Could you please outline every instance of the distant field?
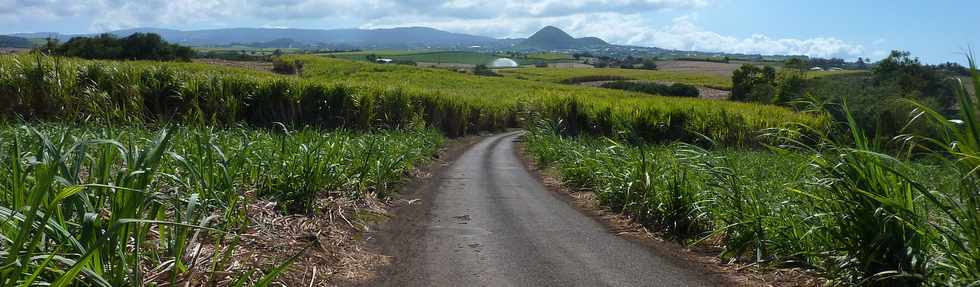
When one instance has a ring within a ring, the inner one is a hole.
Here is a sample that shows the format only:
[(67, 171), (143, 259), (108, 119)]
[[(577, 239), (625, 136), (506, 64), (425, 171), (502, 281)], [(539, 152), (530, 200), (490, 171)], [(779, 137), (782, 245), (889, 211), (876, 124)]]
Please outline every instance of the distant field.
[(740, 62), (722, 63), (702, 61), (666, 60), (668, 61), (658, 61), (657, 64), (659, 69), (663, 71), (697, 73), (705, 73), (717, 76), (726, 77), (731, 77), (732, 73), (739, 67), (747, 62)]
[[(647, 80), (693, 83), (719, 87), (730, 87), (728, 78), (675, 72), (613, 69), (574, 69), (524, 68), (500, 70), (504, 77), (484, 77), (458, 73), (440, 69), (427, 69), (398, 65), (382, 65), (302, 55), (288, 57), (306, 62), (302, 78), (324, 84), (332, 83), (394, 88), (463, 106), (473, 107), (472, 112), (498, 119), (500, 114), (513, 116), (517, 109), (530, 109), (543, 112), (550, 117), (571, 118), (586, 122), (600, 134), (615, 131), (617, 136), (631, 134), (654, 141), (666, 137), (677, 139), (693, 139), (694, 131), (726, 144), (750, 144), (756, 140), (756, 133), (764, 128), (779, 126), (789, 122), (802, 122), (818, 124), (823, 120), (775, 106), (673, 97), (666, 97), (607, 89), (557, 83), (566, 78), (603, 72), (614, 74), (623, 74)], [(568, 110), (573, 100), (576, 104), (574, 110)], [(574, 117), (563, 113), (575, 113)]]
[(867, 71), (857, 70), (844, 70), (842, 71), (811, 71), (806, 73), (806, 77), (811, 79), (837, 75), (858, 74), (867, 73)]
[(562, 53), (555, 53), (541, 52), (539, 53), (532, 53), (527, 55), (527, 57), (532, 59), (553, 60), (570, 60), (575, 59), (571, 55)]
[(726, 76), (715, 73), (711, 73), (687, 71), (652, 70), (607, 68), (523, 68), (499, 71), (503, 76), (515, 78), (556, 83), (575, 78), (601, 76), (617, 76), (635, 80), (670, 82), (689, 84), (723, 90), (730, 90), (732, 85), (730, 76)]
[(362, 51), (360, 52), (326, 53), (320, 55), (334, 58), (361, 61), (367, 61), (367, 56), (372, 54), (379, 57), (389, 58), (395, 60), (411, 61), (421, 63), (438, 66), (443, 64), (482, 65), (486, 65), (499, 58), (511, 58), (521, 65), (532, 65), (540, 63), (549, 63), (566, 61), (572, 59), (570, 55), (555, 53), (538, 53), (530, 54), (525, 57), (513, 57), (506, 55), (461, 51)]
[(259, 48), (244, 46), (229, 46), (227, 47), (194, 47), (193, 49), (199, 53), (218, 52), (244, 52), (251, 55), (272, 55), (277, 49), (283, 53), (295, 53), (301, 50), (297, 48)]

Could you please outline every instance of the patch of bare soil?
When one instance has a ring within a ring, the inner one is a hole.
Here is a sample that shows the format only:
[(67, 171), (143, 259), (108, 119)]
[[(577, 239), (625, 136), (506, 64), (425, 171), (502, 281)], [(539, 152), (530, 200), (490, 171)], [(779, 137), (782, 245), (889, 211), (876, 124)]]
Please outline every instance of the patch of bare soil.
[(664, 255), (669, 256), (689, 268), (695, 268), (708, 271), (740, 286), (751, 286), (808, 287), (823, 286), (826, 282), (813, 274), (800, 269), (777, 269), (738, 262), (732, 263), (724, 262), (716, 255), (720, 254), (721, 248), (717, 243), (710, 240), (696, 246), (687, 246), (671, 240), (665, 232), (651, 229), (635, 221), (628, 215), (614, 212), (602, 206), (594, 193), (588, 191), (574, 190), (562, 184), (554, 169), (540, 169), (534, 161), (527, 157), (523, 144), (519, 144), (516, 150), (517, 155), (529, 171), (537, 177), (550, 190), (564, 197), (579, 210), (603, 223), (614, 233), (622, 237), (649, 247)]
[[(703, 99), (722, 100), (727, 100), (731, 95), (731, 91), (722, 90), (699, 86), (696, 86), (700, 94), (699, 98)], [(609, 83), (615, 81), (595, 81), (593, 82), (583, 82), (578, 84), (583, 85), (595, 87), (600, 87), (604, 84)], [(663, 81), (653, 81), (659, 84), (670, 85), (675, 82)], [(638, 80), (631, 80), (627, 82), (645, 83), (650, 81)]]
[[(337, 194), (329, 194), (315, 200), (313, 214), (284, 214), (275, 201), (259, 200), (245, 207), (243, 211), (249, 223), (248, 227), (235, 235), (222, 238), (210, 238), (205, 234), (195, 234), (189, 242), (196, 242), (183, 258), (189, 274), (180, 278), (171, 278), (175, 265), (173, 261), (145, 270), (144, 284), (155, 283), (165, 287), (176, 281), (176, 286), (235, 286), (237, 282), (254, 283), (259, 281), (262, 276), (296, 256), (296, 260), (272, 282), (281, 286), (333, 286), (333, 282), (343, 280), (348, 281), (369, 280), (374, 274), (371, 270), (387, 261), (386, 257), (365, 250), (360, 235), (365, 230), (372, 219), (385, 216), (385, 205), (377, 200), (353, 200)], [(247, 191), (243, 197), (254, 197), (254, 191)]]
[[(477, 142), (479, 137), (452, 140), (436, 155), (436, 159), (416, 169), (408, 181), (399, 188), (405, 193), (396, 195), (398, 199), (387, 202), (378, 201), (372, 194), (360, 200), (354, 200), (340, 194), (327, 194), (315, 200), (312, 214), (285, 214), (275, 201), (261, 200), (247, 206), (245, 212), (251, 225), (233, 240), (227, 239), (219, 244), (216, 239), (208, 238), (193, 241), (200, 242), (185, 257), (185, 262), (192, 262), (189, 269), (201, 271), (177, 280), (180, 286), (200, 286), (204, 285), (233, 286), (237, 281), (257, 282), (263, 274), (297, 256), (296, 260), (279, 276), (273, 281), (273, 286), (330, 286), (362, 284), (375, 278), (383, 267), (389, 265), (393, 259), (368, 246), (368, 240), (375, 233), (373, 227), (392, 217), (392, 210), (398, 211), (401, 206), (417, 204), (420, 200), (415, 197), (426, 197), (425, 192), (415, 192), (432, 174), (450, 163), (471, 145)], [(171, 264), (155, 270), (147, 270), (148, 277), (143, 282), (155, 282), (165, 285), (171, 283), (170, 270), (175, 267)], [(423, 215), (407, 215), (399, 220), (410, 222)], [(213, 273), (209, 267), (218, 262), (224, 267)], [(243, 196), (254, 197), (254, 191), (249, 191)], [(240, 274), (246, 274), (247, 278), (240, 278)], [(428, 204), (428, 199), (421, 202)]]
[(271, 62), (249, 61), (236, 61), (217, 59), (194, 59), (193, 62), (213, 65), (224, 66), (249, 69), (266, 72), (271, 72), (273, 68), (273, 64)]

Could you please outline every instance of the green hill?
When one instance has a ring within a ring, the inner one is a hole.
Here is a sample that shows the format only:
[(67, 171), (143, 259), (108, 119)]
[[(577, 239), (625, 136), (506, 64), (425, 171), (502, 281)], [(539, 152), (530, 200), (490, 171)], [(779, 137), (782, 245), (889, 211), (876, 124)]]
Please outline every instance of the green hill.
[(527, 39), (517, 45), (518, 48), (525, 49), (555, 50), (574, 49), (580, 49), (585, 48), (606, 46), (610, 44), (596, 37), (574, 38), (559, 28), (551, 26), (546, 26)]

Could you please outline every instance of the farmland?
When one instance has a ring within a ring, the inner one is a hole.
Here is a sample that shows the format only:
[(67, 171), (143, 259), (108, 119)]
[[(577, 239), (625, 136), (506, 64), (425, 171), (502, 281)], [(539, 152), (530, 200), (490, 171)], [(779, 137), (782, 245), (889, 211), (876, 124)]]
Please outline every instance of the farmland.
[[(323, 196), (352, 203), (337, 212), (350, 214), (352, 206), (390, 195), (404, 175), (435, 152), (444, 135), (455, 136), (519, 126), (529, 117), (571, 118), (569, 132), (621, 133), (652, 141), (694, 137), (684, 129), (691, 129), (733, 144), (753, 144), (755, 131), (790, 120), (818, 123), (818, 119), (778, 108), (732, 103), (714, 106), (690, 100), (645, 96), (599, 89), (503, 78), (471, 76), (443, 70), (369, 64), (315, 56), (292, 56), (307, 63), (301, 78), (274, 75), (266, 72), (193, 63), (90, 61), (29, 55), (0, 58), (0, 91), (5, 97), (0, 159), (10, 167), (0, 171), (5, 222), (3, 235), (20, 255), (3, 259), (30, 263), (0, 270), (8, 282), (70, 282), (80, 273), (88, 285), (129, 285), (135, 282), (227, 282), (236, 277), (251, 283), (289, 275), (271, 262), (301, 264), (312, 259), (308, 256), (290, 257), (304, 249), (298, 242), (245, 266), (210, 259), (273, 248), (270, 242), (240, 241), (251, 232), (248, 226), (263, 221), (250, 211), (272, 206), (275, 214), (296, 214), (322, 221)], [(713, 121), (744, 124), (719, 129)], [(133, 254), (121, 251), (134, 248), (141, 251)]]
[[(591, 76), (674, 82), (731, 89), (731, 79), (708, 73), (622, 69), (562, 69), (528, 68), (500, 70), (504, 77), (477, 76), (445, 70), (347, 60), (331, 55), (284, 55), (305, 65), (296, 76), (200, 63), (92, 61), (33, 55), (6, 55), (0, 62), (0, 118), (0, 160), (8, 167), (0, 170), (2, 236), (15, 252), (4, 254), (3, 283), (70, 283), (93, 286), (188, 283), (259, 283), (298, 275), (286, 265), (327, 264), (332, 255), (298, 257), (314, 242), (346, 239), (316, 237), (276, 245), (255, 234), (270, 217), (300, 218), (315, 225), (337, 217), (357, 219), (358, 212), (377, 210), (377, 201), (390, 197), (413, 170), (430, 159), (447, 138), (526, 127), (526, 147), (529, 156), (552, 170), (569, 187), (595, 193), (604, 207), (627, 214), (683, 243), (721, 246), (724, 261), (797, 266), (844, 285), (870, 280), (891, 283), (907, 281), (954, 285), (975, 280), (976, 265), (965, 259), (974, 258), (975, 205), (965, 196), (972, 187), (973, 166), (970, 134), (962, 135), (948, 153), (964, 160), (904, 155), (888, 156), (856, 132), (848, 141), (828, 132), (828, 116), (768, 105), (650, 95), (562, 83)], [(250, 264), (231, 264), (228, 258), (265, 253)], [(919, 279), (889, 276), (898, 270)], [(359, 223), (347, 223), (349, 237)], [(284, 234), (263, 233), (266, 239)]]
[[(768, 135), (777, 143), (763, 150), (735, 149), (715, 145), (710, 148), (683, 143), (664, 145), (643, 145), (587, 136), (567, 137), (553, 123), (542, 122), (526, 136), (527, 153), (573, 191), (592, 193), (606, 207), (662, 232), (663, 236), (693, 246), (714, 246), (724, 261), (733, 262), (772, 263), (805, 268), (825, 278), (830, 285), (891, 286), (963, 286), (978, 283), (977, 238), (976, 169), (976, 101), (963, 89), (956, 93), (960, 109), (956, 118), (967, 119), (963, 126), (925, 104), (904, 102), (924, 113), (922, 119), (946, 133), (935, 137), (905, 134), (892, 141), (864, 131), (849, 110), (844, 110), (844, 122), (839, 123), (848, 133), (816, 132), (806, 142), (783, 138), (787, 131), (774, 128)], [(842, 75), (819, 79), (818, 93), (840, 92), (844, 89), (875, 89), (861, 77)], [(889, 148), (886, 142), (904, 144), (900, 150)], [(865, 93), (848, 92), (846, 96), (858, 99)], [(969, 82), (980, 83), (976, 70)]]
[(651, 70), (608, 68), (581, 68), (559, 69), (527, 68), (502, 70), (501, 75), (513, 78), (556, 83), (582, 78), (601, 77), (623, 77), (627, 79), (636, 80), (670, 82), (674, 82), (725, 90), (731, 89), (731, 77), (697, 72), (683, 72)]
[[(5, 190), (0, 200), (4, 225), (0, 232), (13, 256), (4, 256), (3, 285), (18, 283), (69, 283), (78, 278), (86, 278), (74, 284), (100, 286), (119, 286), (141, 284), (187, 284), (256, 282), (282, 275), (274, 268), (306, 248), (310, 243), (280, 241), (291, 234), (281, 226), (263, 225), (263, 210), (273, 210), (273, 214), (296, 215), (311, 223), (326, 220), (312, 211), (331, 206), (342, 216), (375, 196), (385, 197), (402, 174), (434, 153), (442, 138), (434, 131), (357, 133), (292, 130), (283, 133), (265, 130), (88, 125), (32, 124), (24, 126), (12, 125), (1, 128), (0, 158), (6, 167), (0, 170), (0, 186)], [(219, 259), (228, 256), (252, 258), (258, 262), (242, 265)], [(327, 261), (337, 250), (319, 254)], [(303, 256), (300, 263), (318, 259)], [(9, 262), (24, 262), (14, 267)], [(336, 201), (345, 198), (351, 203)]]
[(551, 53), (535, 53), (514, 57), (511, 55), (458, 51), (364, 51), (360, 52), (346, 52), (321, 54), (321, 55), (334, 58), (361, 61), (367, 61), (367, 56), (372, 55), (379, 57), (388, 58), (398, 61), (408, 61), (420, 63), (445, 64), (482, 65), (487, 65), (498, 58), (506, 57), (510, 57), (521, 65), (532, 65), (540, 63), (552, 63), (563, 62), (571, 59), (570, 55)]

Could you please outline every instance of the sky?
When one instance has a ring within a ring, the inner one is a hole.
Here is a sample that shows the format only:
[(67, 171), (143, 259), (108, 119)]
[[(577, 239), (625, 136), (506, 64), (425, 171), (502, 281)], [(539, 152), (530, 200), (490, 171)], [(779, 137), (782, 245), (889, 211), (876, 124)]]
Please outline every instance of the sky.
[(240, 27), (310, 28), (317, 29), (423, 26), (449, 31), (494, 37), (526, 37), (547, 24), (556, 26), (577, 37), (596, 36), (615, 44), (650, 46), (670, 49), (736, 53), (799, 55), (853, 59), (861, 57), (877, 60), (886, 56), (890, 50), (906, 50), (928, 63), (965, 62), (965, 51), (980, 44), (980, 1), (974, 0), (590, 0), (497, 0), (493, 1), (473, 0), (434, 1), (430, 0), (156, 0), (0, 0), (0, 34), (29, 32), (94, 33), (126, 28), (151, 27), (187, 30)]

